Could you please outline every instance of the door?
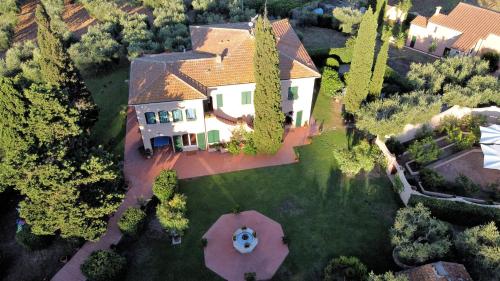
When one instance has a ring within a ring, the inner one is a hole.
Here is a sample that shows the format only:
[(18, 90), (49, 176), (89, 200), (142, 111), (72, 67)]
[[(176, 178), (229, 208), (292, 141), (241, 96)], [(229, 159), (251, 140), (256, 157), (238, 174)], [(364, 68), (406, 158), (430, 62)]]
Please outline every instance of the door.
[(198, 147), (200, 150), (206, 150), (206, 146), (205, 133), (198, 133), (197, 135), (197, 139)]
[(175, 152), (182, 152), (183, 148), (183, 143), (182, 136), (178, 135), (174, 136), (173, 137)]
[(450, 48), (446, 47), (444, 50), (443, 55), (444, 57), (448, 57), (451, 50)]
[(410, 46), (412, 49), (415, 45), (416, 41), (416, 36), (412, 36), (411, 43), (410, 41)]
[(303, 111), (298, 111), (296, 117), (296, 122), (295, 127), (301, 127), (302, 125), (302, 117)]

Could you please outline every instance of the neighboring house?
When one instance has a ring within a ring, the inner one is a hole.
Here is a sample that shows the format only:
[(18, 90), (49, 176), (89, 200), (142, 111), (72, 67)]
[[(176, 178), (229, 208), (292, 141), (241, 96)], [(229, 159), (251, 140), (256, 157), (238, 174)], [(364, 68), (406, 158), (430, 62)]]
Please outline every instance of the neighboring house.
[[(129, 105), (135, 108), (145, 149), (164, 146), (173, 146), (176, 151), (204, 150), (215, 144), (229, 142), (234, 130), (252, 131), (254, 111), (254, 93), (255, 85), (253, 59), (255, 40), (250, 22), (200, 26), (191, 26), (190, 31), (193, 50), (180, 53), (168, 53), (146, 56), (133, 60), (131, 64), (129, 95)], [(286, 116), (286, 125), (290, 127), (300, 127), (308, 123), (311, 113), (315, 79), (319, 78), (320, 74), (287, 19), (272, 22), (279, 52), (282, 100), (282, 109)]]
[(458, 55), (480, 55), (489, 51), (495, 51), (500, 53), (500, 13), (464, 3), (459, 3), (448, 15), (440, 14), (441, 7), (436, 7), (436, 11), (434, 15), (429, 18), (418, 16), (411, 22), (406, 45), (413, 48), (439, 56)]
[(409, 281), (473, 281), (466, 269), (462, 264), (439, 261), (437, 262), (420, 266), (410, 269), (399, 272), (398, 275), (406, 275)]

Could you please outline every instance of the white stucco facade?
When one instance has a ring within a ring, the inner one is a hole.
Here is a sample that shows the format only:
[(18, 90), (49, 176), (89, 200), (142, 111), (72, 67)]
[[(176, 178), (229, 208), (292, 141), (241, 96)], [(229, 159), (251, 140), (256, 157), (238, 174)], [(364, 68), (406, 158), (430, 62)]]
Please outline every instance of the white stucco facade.
[[(153, 149), (154, 138), (161, 137), (169, 137), (169, 145), (174, 146), (174, 137), (183, 139), (182, 150), (187, 151), (207, 148), (213, 141), (209, 141), (208, 132), (217, 131), (219, 142), (230, 142), (233, 131), (241, 127), (247, 131), (251, 130), (250, 126), (244, 122), (238, 122), (238, 118), (245, 120), (251, 120), (255, 114), (254, 105), (254, 97), (255, 83), (228, 85), (208, 89), (208, 99), (202, 99), (134, 105), (145, 149)], [(285, 115), (289, 115), (290, 127), (299, 127), (309, 123), (311, 112), (314, 91), (315, 77), (281, 81), (282, 109)], [(176, 109), (182, 113), (182, 121), (173, 121), (173, 113)], [(188, 120), (186, 110), (195, 110), (196, 120)], [(296, 87), (296, 98), (289, 99), (289, 87)], [(204, 107), (210, 100), (210, 96), (213, 109), (213, 112), (205, 112)], [(167, 112), (168, 122), (160, 122), (160, 112)], [(155, 123), (148, 124), (146, 113), (154, 117)], [(243, 99), (243, 95), (248, 96)]]

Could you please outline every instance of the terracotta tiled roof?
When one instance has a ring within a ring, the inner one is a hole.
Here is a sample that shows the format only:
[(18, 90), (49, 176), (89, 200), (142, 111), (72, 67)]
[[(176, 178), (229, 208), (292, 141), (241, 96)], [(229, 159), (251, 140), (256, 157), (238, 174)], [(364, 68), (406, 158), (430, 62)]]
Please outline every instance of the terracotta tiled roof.
[(462, 264), (446, 262), (441, 261), (430, 264), (428, 264), (410, 269), (400, 272), (399, 274), (408, 276), (409, 281), (472, 281), (472, 279), (465, 268)]
[(410, 23), (418, 26), (425, 27), (427, 26), (427, 18), (426, 18), (422, 16), (418, 15), (416, 18), (411, 21), (412, 22)]
[(490, 34), (495, 34), (500, 36), (500, 13), (464, 3), (459, 3), (448, 15), (438, 14), (432, 16), (429, 20), (430, 22), (456, 30), (462, 33), (452, 47), (457, 49), (466, 51), (473, 47), (479, 39), (485, 39)]
[[(145, 56), (132, 61), (130, 83), (129, 104), (133, 104), (184, 99), (195, 99), (206, 93), (207, 88), (219, 86), (250, 83), (254, 82), (253, 64), (254, 42), (248, 23), (233, 23), (202, 26), (191, 26), (190, 28), (193, 51)], [(272, 23), (280, 56), (280, 76), (281, 80), (311, 77), (320, 77), (319, 73), (313, 62), (287, 20), (279, 20)], [(152, 83), (163, 83), (162, 78), (167, 77), (167, 73), (171, 73), (189, 85), (194, 92), (187, 91), (187, 87), (182, 89), (186, 92), (176, 93), (173, 88), (162, 91), (151, 92), (146, 89), (165, 89), (160, 85), (151, 86)]]

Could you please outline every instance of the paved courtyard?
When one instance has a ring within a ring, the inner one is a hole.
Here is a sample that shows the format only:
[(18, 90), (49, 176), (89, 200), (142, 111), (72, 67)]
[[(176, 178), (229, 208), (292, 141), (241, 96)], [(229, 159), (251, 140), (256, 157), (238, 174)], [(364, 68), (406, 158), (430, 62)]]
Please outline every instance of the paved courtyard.
[[(289, 253), (288, 246), (281, 241), (284, 234), (280, 224), (256, 211), (245, 211), (238, 214), (226, 214), (221, 216), (209, 229), (203, 236), (207, 241), (207, 245), (204, 250), (205, 265), (210, 269), (228, 281), (244, 281), (244, 273), (255, 272), (257, 280), (267, 280), (271, 279), (286, 257)], [(258, 242), (255, 248), (252, 252), (244, 254), (237, 251), (233, 246), (232, 234), (240, 227), (247, 227), (255, 230), (256, 235)]]
[(490, 184), (500, 181), (500, 171), (498, 170), (483, 168), (483, 161), (484, 157), (481, 149), (471, 149), (473, 150), (464, 151), (457, 154), (452, 157), (438, 162), (430, 166), (445, 178), (447, 181), (454, 182), (456, 177), (463, 174), (471, 179), (476, 183), (484, 187)]

